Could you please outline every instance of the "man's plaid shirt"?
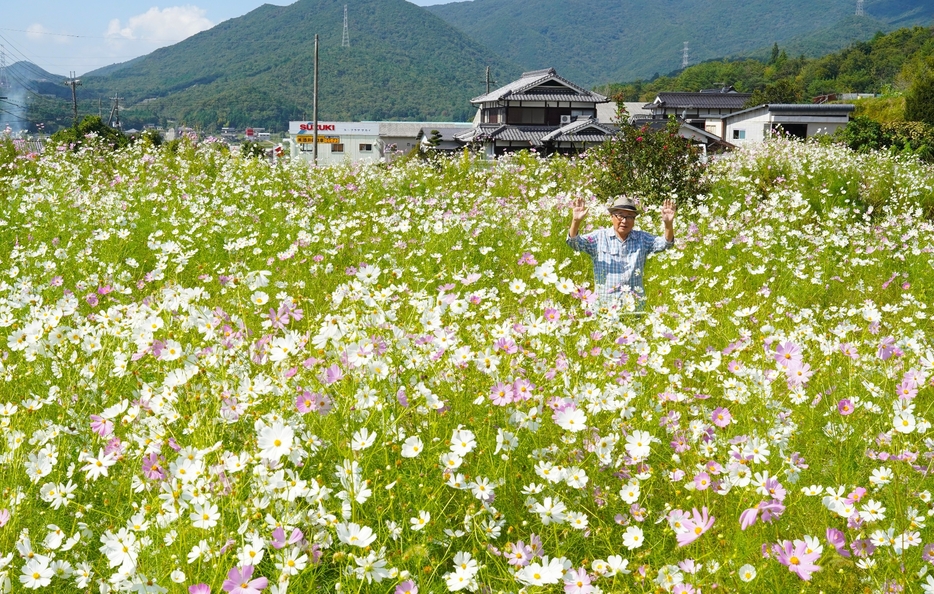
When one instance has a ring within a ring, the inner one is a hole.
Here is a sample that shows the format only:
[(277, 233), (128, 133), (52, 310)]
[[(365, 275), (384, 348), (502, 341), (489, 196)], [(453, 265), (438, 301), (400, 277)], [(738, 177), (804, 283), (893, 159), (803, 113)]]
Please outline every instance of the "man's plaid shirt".
[(649, 254), (663, 251), (675, 244), (662, 238), (640, 230), (632, 230), (625, 241), (620, 241), (613, 228), (602, 228), (590, 233), (567, 238), (566, 242), (573, 250), (587, 253), (592, 258), (597, 297), (604, 302), (616, 300), (626, 292), (634, 292), (638, 301), (644, 299), (643, 272), (646, 259)]

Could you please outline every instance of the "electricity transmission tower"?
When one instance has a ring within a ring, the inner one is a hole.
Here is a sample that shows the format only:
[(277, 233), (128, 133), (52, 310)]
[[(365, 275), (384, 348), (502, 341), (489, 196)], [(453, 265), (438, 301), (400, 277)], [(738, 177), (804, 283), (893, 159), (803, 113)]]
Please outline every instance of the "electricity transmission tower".
[(349, 30), (348, 24), (347, 9), (347, 5), (344, 5), (344, 12), (343, 29), (341, 47), (350, 47)]
[(864, 0), (857, 0), (856, 15), (859, 16), (864, 16)]
[(689, 63), (689, 49), (687, 41), (685, 41), (683, 47), (682, 59), (682, 63), (681, 68), (683, 69), (687, 67)]

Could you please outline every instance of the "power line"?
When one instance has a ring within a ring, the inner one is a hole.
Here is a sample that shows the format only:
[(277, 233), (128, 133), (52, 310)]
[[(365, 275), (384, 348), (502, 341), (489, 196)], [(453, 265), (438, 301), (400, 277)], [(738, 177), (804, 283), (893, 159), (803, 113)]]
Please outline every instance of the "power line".
[(0, 27), (0, 30), (19, 32), (30, 34), (48, 35), (75, 38), (102, 39), (124, 41), (162, 41), (177, 42), (182, 40), (180, 39), (156, 38), (150, 38), (138, 37), (130, 38), (118, 36), (96, 36), (58, 33), (39, 31), (35, 31), (7, 28)]

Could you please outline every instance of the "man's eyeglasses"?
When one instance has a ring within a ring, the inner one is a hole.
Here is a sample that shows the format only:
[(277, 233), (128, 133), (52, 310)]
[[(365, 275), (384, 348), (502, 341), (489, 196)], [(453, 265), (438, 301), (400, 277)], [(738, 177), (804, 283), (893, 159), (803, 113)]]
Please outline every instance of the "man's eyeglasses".
[(622, 221), (627, 221), (625, 220), (633, 221), (636, 219), (636, 215), (625, 215), (617, 213), (611, 213), (611, 216)]

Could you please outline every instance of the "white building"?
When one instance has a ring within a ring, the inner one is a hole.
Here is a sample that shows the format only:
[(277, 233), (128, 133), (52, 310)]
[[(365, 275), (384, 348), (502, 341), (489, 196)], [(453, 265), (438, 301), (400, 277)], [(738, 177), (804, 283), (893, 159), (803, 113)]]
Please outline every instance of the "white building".
[(764, 104), (734, 113), (723, 118), (724, 140), (735, 145), (751, 142), (760, 142), (774, 134), (777, 129), (786, 134), (803, 139), (820, 134), (831, 134), (848, 123), (850, 114), (856, 109), (853, 104)]
[[(379, 148), (379, 123), (337, 122), (318, 121), (318, 152), (317, 161), (319, 165), (337, 164), (346, 161), (354, 162), (365, 161), (378, 161), (381, 155)], [(289, 125), (290, 145), (290, 155), (292, 159), (302, 159), (310, 163), (314, 156), (314, 123), (305, 121), (291, 121)]]
[[(318, 165), (327, 165), (345, 162), (379, 162), (383, 157), (390, 158), (410, 152), (418, 143), (421, 130), (426, 127), (435, 128), (453, 128), (468, 130), (473, 126), (469, 123), (445, 122), (330, 122), (318, 121)], [(313, 159), (314, 135), (314, 123), (306, 121), (294, 121), (289, 123), (289, 154), (292, 159), (301, 159), (311, 163)]]

